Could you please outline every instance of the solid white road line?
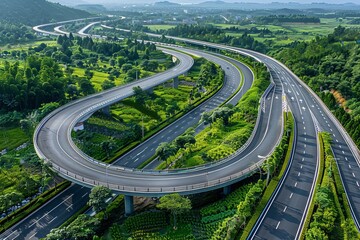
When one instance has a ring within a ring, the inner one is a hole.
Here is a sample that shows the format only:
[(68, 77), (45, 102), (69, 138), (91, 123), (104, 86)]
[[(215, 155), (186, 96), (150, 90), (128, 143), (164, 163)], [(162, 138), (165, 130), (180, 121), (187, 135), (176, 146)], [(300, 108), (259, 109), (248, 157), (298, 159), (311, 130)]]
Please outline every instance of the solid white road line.
[(9, 238), (9, 237), (15, 233), (17, 233), (17, 235), (13, 238), (11, 239), (15, 239), (21, 234), (16, 232), (18, 231), (15, 231), (13, 232), (5, 238), (2, 240), (5, 240)]
[(53, 219), (48, 222), (49, 224), (53, 222), (57, 217), (56, 215)]
[(38, 233), (36, 232), (32, 235), (31, 235), (29, 239), (31, 239)]

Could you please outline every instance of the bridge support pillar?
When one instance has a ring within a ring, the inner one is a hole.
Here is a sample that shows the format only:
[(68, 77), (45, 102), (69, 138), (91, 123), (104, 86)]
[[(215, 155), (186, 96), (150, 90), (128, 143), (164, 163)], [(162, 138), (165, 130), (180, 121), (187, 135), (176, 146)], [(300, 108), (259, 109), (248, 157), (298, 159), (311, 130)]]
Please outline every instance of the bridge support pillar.
[(110, 106), (105, 106), (107, 107), (102, 108), (102, 111), (105, 115), (110, 116), (111, 112), (110, 114)]
[(133, 214), (134, 210), (134, 205), (133, 201), (134, 197), (133, 196), (125, 195), (125, 199), (124, 197), (125, 203), (125, 216), (128, 216)]
[(177, 89), (179, 85), (179, 81), (178, 77), (175, 77), (173, 80), (173, 88), (176, 88)]
[(231, 186), (227, 186), (223, 188), (223, 194), (225, 195), (229, 195), (231, 192)]

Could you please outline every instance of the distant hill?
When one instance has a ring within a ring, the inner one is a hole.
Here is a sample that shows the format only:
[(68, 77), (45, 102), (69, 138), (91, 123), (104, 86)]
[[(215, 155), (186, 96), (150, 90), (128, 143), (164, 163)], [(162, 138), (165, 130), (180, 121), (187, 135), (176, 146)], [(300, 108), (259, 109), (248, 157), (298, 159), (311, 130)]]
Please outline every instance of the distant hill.
[(181, 6), (180, 4), (172, 2), (166, 1), (162, 1), (160, 2), (155, 2), (154, 6)]
[(99, 4), (81, 4), (74, 6), (74, 8), (82, 10), (93, 13), (99, 13), (106, 12), (107, 10), (103, 5)]
[(45, 0), (0, 0), (0, 20), (4, 20), (9, 22), (20, 23), (32, 26), (34, 25), (56, 21), (68, 20), (72, 19), (89, 17), (92, 15), (88, 12), (63, 6), (57, 3), (52, 3)]

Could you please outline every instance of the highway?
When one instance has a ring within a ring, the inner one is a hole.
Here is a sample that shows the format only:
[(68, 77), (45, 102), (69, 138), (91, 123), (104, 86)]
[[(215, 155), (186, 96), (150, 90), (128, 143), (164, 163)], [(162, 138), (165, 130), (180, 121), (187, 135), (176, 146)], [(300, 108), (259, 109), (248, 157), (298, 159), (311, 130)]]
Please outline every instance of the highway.
[(54, 198), (31, 214), (23, 220), (0, 235), (0, 240), (29, 239), (31, 240), (43, 238), (49, 233), (51, 229), (58, 227), (73, 215), (79, 211), (88, 202), (90, 190), (87, 188), (73, 183), (71, 186), (59, 194)]
[[(52, 162), (53, 168), (66, 178), (84, 185), (92, 186), (101, 184), (119, 192), (131, 195), (161, 195), (172, 192), (192, 193), (206, 191), (228, 185), (235, 181), (245, 177), (258, 169), (254, 162), (258, 162), (254, 149), (250, 149), (245, 156), (246, 161), (240, 161), (240, 157), (232, 156), (232, 164), (216, 164), (199, 170), (170, 172), (169, 173), (149, 171), (137, 171), (134, 169), (103, 164), (92, 159), (80, 152), (73, 143), (71, 137), (71, 130), (75, 123), (88, 114), (93, 111), (111, 103), (105, 101), (97, 104), (93, 107), (81, 110), (76, 106), (77, 111), (73, 112), (68, 110), (44, 120), (40, 125), (34, 137), (34, 142), (39, 156)], [(270, 154), (275, 147), (274, 136), (280, 139), (281, 131), (274, 130), (274, 132), (268, 131), (266, 135), (261, 139), (260, 144), (256, 149), (261, 155), (266, 156)], [(270, 110), (273, 113), (270, 118), (273, 126), (278, 126), (280, 130), (282, 124), (281, 103), (281, 95), (276, 91), (276, 104), (278, 111)], [(272, 139), (266, 144), (265, 140)], [(66, 115), (71, 115), (67, 119)], [(154, 150), (156, 145), (154, 142)], [(66, 160), (63, 156), (67, 156)]]
[[(318, 155), (316, 137), (316, 131), (326, 131), (332, 134), (333, 140), (332, 148), (339, 167), (340, 173), (351, 208), (356, 225), (360, 229), (359, 221), (360, 213), (360, 178), (359, 151), (352, 140), (338, 121), (315, 93), (284, 65), (278, 61), (265, 55), (249, 50), (237, 48), (195, 40), (168, 36), (165, 37), (188, 43), (236, 52), (245, 55), (252, 56), (259, 61), (264, 62), (271, 71), (273, 77), (281, 79), (287, 89), (285, 91), (288, 100), (291, 99), (290, 103), (296, 122), (297, 136), (296, 147), (294, 151), (292, 160), (285, 177), (258, 222), (248, 239), (291, 239), (298, 238), (301, 233), (303, 225), (303, 221), (307, 213), (309, 203), (313, 197), (314, 184), (318, 169)], [(159, 35), (153, 34), (148, 35), (159, 38)], [(106, 28), (112, 28), (105, 25), (101, 25)], [(291, 103), (296, 100), (297, 104)], [(128, 30), (116, 29), (126, 31)]]
[[(259, 61), (264, 62), (269, 68), (274, 80), (283, 82), (285, 93), (296, 120), (297, 138), (291, 164), (281, 185), (267, 209), (257, 227), (250, 238), (292, 239), (298, 237), (302, 227), (302, 221), (307, 212), (308, 203), (311, 199), (317, 168), (318, 151), (316, 134), (316, 130), (327, 130), (333, 134), (334, 139), (333, 150), (338, 162), (341, 174), (354, 215), (357, 219), (359, 215), (359, 198), (358, 194), (359, 182), (357, 178), (360, 174), (358, 155), (358, 151), (342, 128), (323, 104), (294, 74), (279, 62), (269, 57), (252, 51), (192, 40), (176, 38), (176, 40), (189, 42), (232, 51), (253, 57)], [(199, 170), (189, 171), (185, 173), (177, 172), (168, 174), (151, 172), (133, 172), (129, 174), (126, 168), (112, 169), (108, 166), (105, 180), (110, 187), (121, 192), (141, 194), (153, 194), (176, 191), (187, 192), (195, 192), (200, 189), (208, 189), (221, 186), (232, 181), (227, 178), (222, 182), (222, 173), (225, 169), (227, 174), (236, 174), (228, 168), (247, 169), (250, 165), (243, 161), (225, 162), (226, 166), (218, 165)], [(131, 182), (132, 187), (122, 185), (117, 182), (119, 171), (126, 176), (127, 182)], [(273, 95), (275, 100), (282, 97), (280, 84), (275, 84), (279, 89), (275, 88)], [(139, 185), (135, 186), (136, 181), (141, 178), (146, 181), (149, 186)], [(81, 179), (73, 179), (77, 176), (68, 176), (74, 180), (91, 185), (91, 183)], [(99, 167), (92, 170), (104, 173)], [(262, 141), (270, 138), (266, 133)], [(256, 152), (260, 152), (265, 149), (256, 148)], [(255, 157), (248, 153), (247, 159)], [(175, 184), (182, 179), (182, 185)], [(279, 104), (270, 105), (272, 109)], [(98, 180), (98, 184), (105, 182), (102, 180)], [(168, 188), (165, 183), (170, 183)], [(213, 182), (219, 180), (219, 184)], [(118, 183), (112, 185), (113, 181)]]
[[(51, 229), (60, 225), (66, 219), (83, 206), (88, 201), (84, 196), (83, 191), (89, 191), (78, 185), (72, 185), (67, 191), (53, 199), (54, 202), (61, 202), (64, 195), (62, 194), (67, 194), (65, 199), (81, 199), (81, 201), (72, 201), (71, 207), (67, 206), (69, 209), (69, 211), (62, 211), (59, 207), (57, 213), (60, 217), (48, 218), (42, 218), (40, 217), (50, 211), (47, 206), (42, 207), (42, 208), (22, 222), (18, 224), (1, 235), (0, 234), (0, 238), (12, 239), (16, 238), (17, 239), (21, 238), (28, 239), (31, 237), (31, 239), (37, 239), (45, 236)], [(238, 70), (235, 67), (228, 63), (226, 63), (226, 72), (232, 71), (231, 75), (227, 76), (227, 82), (232, 82), (236, 81), (238, 86), (240, 78)], [(240, 97), (252, 84), (252, 75), (249, 81), (244, 81), (245, 84), (241, 90), (236, 95), (231, 98), (230, 102), (235, 103)], [(239, 61), (230, 60), (240, 68), (244, 68), (243, 70), (249, 74), (249, 69), (244, 67)], [(34, 222), (41, 219), (41, 225), (35, 224), (28, 225), (26, 222)], [(234, 85), (229, 85), (231, 90), (233, 90)], [(212, 104), (220, 103), (219, 99)], [(79, 188), (84, 189), (79, 192)], [(60, 30), (60, 27), (56, 28)], [(205, 103), (209, 105), (209, 102)], [(62, 32), (65, 34), (67, 32)], [(206, 108), (208, 111), (208, 106)], [(210, 98), (213, 99), (214, 97)]]

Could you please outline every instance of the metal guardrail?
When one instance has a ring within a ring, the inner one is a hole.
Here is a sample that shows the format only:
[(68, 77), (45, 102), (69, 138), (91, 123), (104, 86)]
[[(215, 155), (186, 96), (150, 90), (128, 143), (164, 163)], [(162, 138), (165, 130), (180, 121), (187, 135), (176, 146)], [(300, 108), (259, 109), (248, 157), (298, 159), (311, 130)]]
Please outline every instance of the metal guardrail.
[[(209, 181), (205, 183), (188, 185), (179, 186), (171, 187), (132, 187), (105, 182), (91, 179), (81, 176), (77, 175), (69, 170), (64, 169), (57, 165), (51, 162), (51, 168), (66, 178), (71, 180), (86, 185), (94, 186), (98, 185), (105, 186), (115, 191), (125, 192), (130, 193), (163, 193), (184, 192), (205, 189), (203, 188), (215, 187), (219, 185), (234, 181), (243, 177), (251, 175), (256, 172), (257, 172), (259, 168), (257, 164), (249, 167), (239, 172), (226, 177), (221, 178), (216, 180)], [(264, 159), (260, 161), (262, 163), (266, 160)], [(125, 170), (121, 170), (118, 172), (122, 172)], [(203, 175), (206, 176), (206, 174)]]

